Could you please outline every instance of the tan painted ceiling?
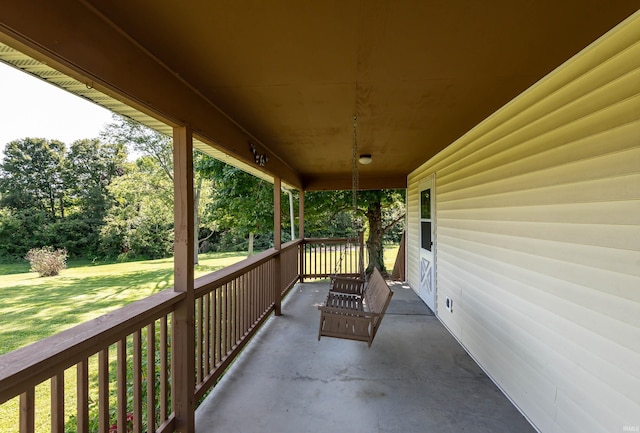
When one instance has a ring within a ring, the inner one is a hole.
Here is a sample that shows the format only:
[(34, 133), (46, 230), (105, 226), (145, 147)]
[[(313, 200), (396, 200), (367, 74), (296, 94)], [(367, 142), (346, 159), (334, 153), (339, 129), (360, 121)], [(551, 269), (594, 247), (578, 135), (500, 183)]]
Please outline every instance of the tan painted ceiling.
[[(273, 170), (291, 169), (306, 188), (350, 188), (355, 117), (357, 113), (357, 141), (359, 153), (373, 154), (373, 163), (359, 168), (363, 187), (394, 187), (406, 185), (406, 175), (510, 100), (637, 10), (638, 0), (510, 0), (482, 1), (466, 0), (385, 1), (351, 0), (330, 1), (230, 0), (142, 0), (112, 1), (86, 0), (80, 3), (178, 78), (195, 93), (218, 108), (272, 156), (265, 169), (276, 160)], [(67, 53), (88, 51), (78, 39), (78, 48), (51, 42), (47, 49), (68, 60), (66, 66), (82, 75), (83, 69), (110, 84), (109, 57), (89, 71)], [(19, 35), (16, 39), (39, 51), (30, 34), (17, 18), (4, 26)], [(153, 87), (154, 75), (139, 67), (128, 72), (146, 78)], [(242, 150), (230, 145), (227, 150), (235, 156), (246, 157)], [(224, 140), (211, 140), (211, 144), (226, 148)], [(33, 11), (32, 19), (45, 19)], [(118, 93), (115, 83), (110, 91)], [(206, 130), (201, 138), (207, 142)]]

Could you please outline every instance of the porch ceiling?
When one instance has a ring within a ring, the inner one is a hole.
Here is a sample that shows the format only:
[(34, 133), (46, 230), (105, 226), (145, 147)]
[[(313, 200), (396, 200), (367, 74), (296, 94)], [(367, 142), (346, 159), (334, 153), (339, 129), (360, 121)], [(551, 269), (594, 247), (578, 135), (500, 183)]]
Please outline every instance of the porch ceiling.
[[(363, 188), (405, 187), (407, 174), (636, 10), (637, 0), (606, 2), (600, 0), (472, 1), (320, 1), (304, 2), (245, 0), (237, 1), (186, 0), (182, 2), (133, 0), (122, 2), (84, 0), (78, 3), (64, 0), (55, 8), (39, 2), (28, 8), (23, 0), (5, 8), (0, 19), (0, 41), (24, 49), (41, 60), (50, 60), (82, 81), (90, 78), (103, 91), (169, 123), (191, 122), (198, 139), (244, 161), (252, 161), (247, 142), (251, 141), (271, 156), (264, 169), (306, 189), (350, 188), (354, 114), (358, 115), (357, 130), (359, 153), (373, 154), (373, 164), (359, 167)], [(210, 131), (207, 118), (194, 115), (194, 99), (176, 97), (165, 76), (156, 72), (159, 65), (199, 99), (225, 114), (220, 116), (242, 133), (217, 136)], [(123, 39), (149, 59), (126, 70), (126, 79), (117, 70), (131, 53), (123, 51)], [(150, 100), (146, 88), (166, 93), (167, 102)]]

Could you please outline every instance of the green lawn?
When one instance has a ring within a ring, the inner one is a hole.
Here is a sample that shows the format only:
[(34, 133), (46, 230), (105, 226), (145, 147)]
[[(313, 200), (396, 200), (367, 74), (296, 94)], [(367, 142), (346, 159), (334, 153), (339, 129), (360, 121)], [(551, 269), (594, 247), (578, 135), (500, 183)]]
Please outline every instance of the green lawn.
[[(0, 354), (11, 351), (83, 322), (87, 321), (172, 286), (173, 282), (173, 258), (166, 259), (101, 265), (90, 265), (78, 266), (73, 263), (58, 276), (54, 277), (42, 278), (35, 273), (28, 272), (28, 264), (23, 265), (24, 273), (12, 273), (22, 265), (0, 265), (0, 286)], [(246, 258), (246, 253), (242, 252), (227, 253), (203, 254), (195, 271), (196, 277), (218, 270)]]

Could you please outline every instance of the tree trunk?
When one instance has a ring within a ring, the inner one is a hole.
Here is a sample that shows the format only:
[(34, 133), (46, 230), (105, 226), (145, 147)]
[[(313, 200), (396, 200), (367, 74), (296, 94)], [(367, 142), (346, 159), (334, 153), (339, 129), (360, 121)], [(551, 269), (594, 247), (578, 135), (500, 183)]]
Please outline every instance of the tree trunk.
[(50, 188), (49, 193), (49, 207), (51, 212), (51, 216), (52, 220), (56, 221), (55, 202), (55, 196), (52, 190)]
[(368, 220), (369, 226), (369, 235), (366, 241), (369, 263), (366, 270), (366, 274), (369, 275), (373, 272), (373, 267), (377, 268), (384, 277), (388, 274), (384, 264), (383, 245), (383, 235), (384, 233), (382, 221), (382, 212), (381, 201), (379, 200), (370, 203), (365, 214)]
[(253, 248), (254, 238), (254, 234), (255, 233), (251, 232), (249, 234), (249, 244), (248, 248), (249, 248), (248, 255), (250, 258), (253, 254)]

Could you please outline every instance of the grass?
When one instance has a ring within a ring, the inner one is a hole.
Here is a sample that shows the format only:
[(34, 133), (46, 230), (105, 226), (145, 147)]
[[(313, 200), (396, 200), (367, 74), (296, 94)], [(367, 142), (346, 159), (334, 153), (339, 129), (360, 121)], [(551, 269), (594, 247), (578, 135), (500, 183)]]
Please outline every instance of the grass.
[[(0, 354), (6, 353), (78, 324), (110, 312), (132, 302), (149, 296), (173, 285), (173, 258), (156, 260), (100, 265), (70, 266), (55, 277), (41, 278), (35, 273), (28, 272), (28, 264), (24, 266), (25, 273), (11, 273), (17, 265), (0, 265), (0, 287)], [(246, 253), (242, 252), (202, 254), (195, 272), (196, 277), (218, 270), (246, 258)]]
[[(68, 268), (55, 277), (42, 278), (36, 273), (29, 272), (29, 264), (0, 264), (0, 355), (22, 347), (76, 325), (107, 313), (172, 286), (173, 282), (173, 258), (156, 260), (98, 265), (85, 261), (71, 261)], [(245, 252), (201, 254), (199, 258), (200, 263), (195, 270), (196, 278), (247, 258)], [(49, 432), (49, 416), (50, 386), (48, 381), (36, 387), (36, 431)], [(18, 397), (0, 405), (0, 431), (7, 433), (18, 433)], [(70, 368), (65, 375), (65, 389), (75, 390), (76, 382), (75, 368)], [(65, 401), (67, 416), (75, 412), (75, 395)]]
[(384, 245), (384, 264), (390, 276), (392, 273), (399, 248), (398, 244), (393, 245)]

